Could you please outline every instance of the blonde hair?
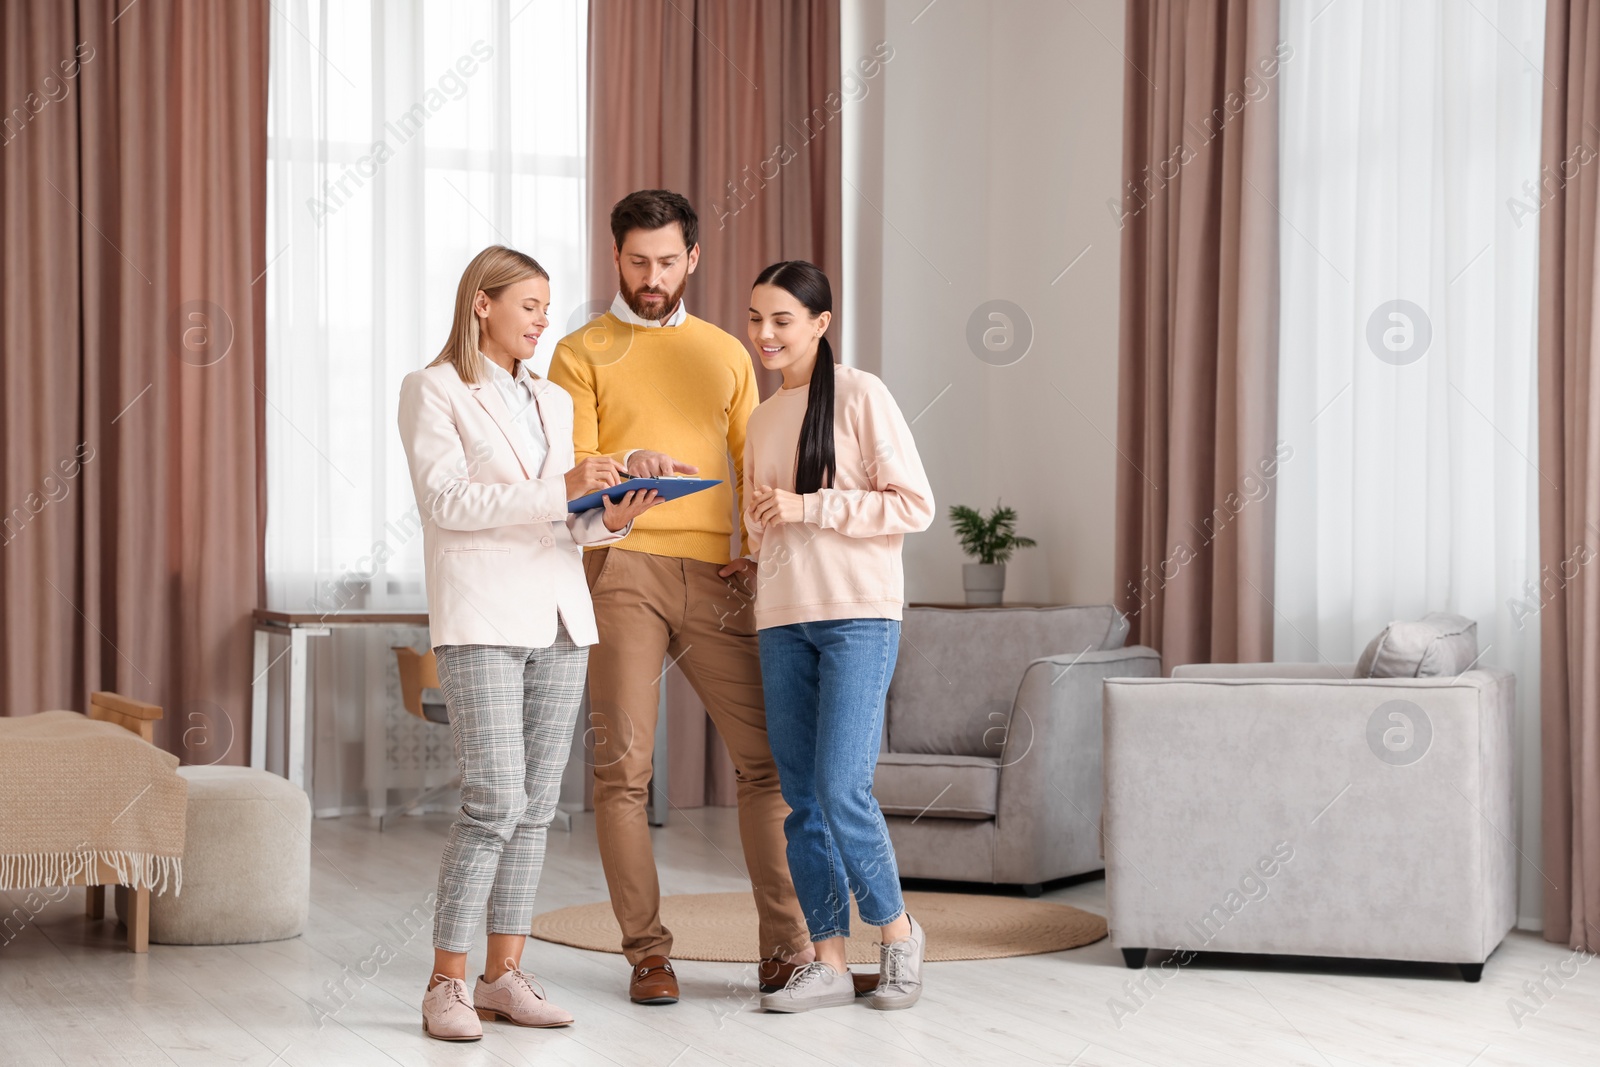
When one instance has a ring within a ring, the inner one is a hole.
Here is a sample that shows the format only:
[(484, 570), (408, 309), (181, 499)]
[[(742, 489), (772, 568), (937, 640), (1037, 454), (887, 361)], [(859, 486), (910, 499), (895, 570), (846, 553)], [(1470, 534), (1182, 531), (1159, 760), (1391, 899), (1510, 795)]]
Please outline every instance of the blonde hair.
[(480, 353), (480, 324), (474, 308), (477, 293), (481, 291), (494, 300), (507, 286), (535, 277), (549, 279), (548, 272), (532, 257), (500, 245), (492, 245), (479, 252), (466, 267), (458, 285), (450, 334), (444, 348), (429, 366), (452, 364), (464, 383), (473, 384), (479, 381), (483, 358)]

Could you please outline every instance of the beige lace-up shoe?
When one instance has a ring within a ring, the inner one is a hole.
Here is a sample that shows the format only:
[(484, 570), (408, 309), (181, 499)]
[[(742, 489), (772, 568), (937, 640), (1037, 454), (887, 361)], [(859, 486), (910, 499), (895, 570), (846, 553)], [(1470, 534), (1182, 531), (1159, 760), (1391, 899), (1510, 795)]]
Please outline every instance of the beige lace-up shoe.
[(435, 974), (436, 984), (425, 993), (422, 1005), (423, 1029), (428, 1036), (447, 1041), (472, 1041), (482, 1039), (481, 1023), (467, 994), (466, 984), (463, 980)]
[(566, 1026), (574, 1021), (571, 1013), (550, 1003), (540, 985), (528, 974), (515, 967), (512, 960), (506, 959), (506, 972), (492, 983), (479, 976), (473, 993), (477, 1017), (483, 1020), (503, 1019), (520, 1026), (546, 1028)]

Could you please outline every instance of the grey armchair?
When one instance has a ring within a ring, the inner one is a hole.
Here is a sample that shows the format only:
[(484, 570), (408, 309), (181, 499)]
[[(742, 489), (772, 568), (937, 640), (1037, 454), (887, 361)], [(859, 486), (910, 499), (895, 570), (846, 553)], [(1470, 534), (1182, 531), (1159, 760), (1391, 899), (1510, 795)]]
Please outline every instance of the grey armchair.
[(874, 792), (885, 815), (902, 877), (1023, 885), (1034, 896), (1047, 881), (1100, 869), (1099, 826), (1101, 803), (1101, 706), (1103, 681), (1111, 677), (1160, 675), (1160, 655), (1145, 647), (1124, 647), (1128, 621), (1109, 606), (1085, 607), (964, 609), (910, 608), (905, 610), (898, 659), (888, 692), (885, 738), (878, 762)]

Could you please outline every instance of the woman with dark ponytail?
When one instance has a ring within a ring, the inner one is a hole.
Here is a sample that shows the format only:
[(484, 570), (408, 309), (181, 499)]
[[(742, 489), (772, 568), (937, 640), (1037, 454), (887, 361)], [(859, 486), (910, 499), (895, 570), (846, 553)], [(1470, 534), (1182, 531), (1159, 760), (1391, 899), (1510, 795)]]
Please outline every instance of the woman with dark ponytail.
[(755, 606), (769, 737), (784, 797), (792, 810), (785, 823), (789, 867), (818, 958), (796, 969), (785, 987), (762, 998), (766, 1010), (792, 1012), (852, 1003), (857, 992), (844, 960), (852, 894), (864, 923), (881, 928), (880, 974), (866, 1001), (878, 1009), (908, 1008), (920, 997), (925, 940), (921, 926), (905, 912), (892, 844), (872, 787), (888, 685), (897, 656), (903, 595), (902, 536), (928, 528), (935, 505), (907, 423), (884, 383), (870, 373), (835, 364), (826, 332), (832, 317), (831, 287), (825, 274), (808, 261), (785, 261), (761, 271), (751, 294), (749, 337), (764, 367), (782, 372), (783, 386), (749, 417), (744, 456), (745, 484), (751, 487), (744, 514), (752, 555), (758, 563)]

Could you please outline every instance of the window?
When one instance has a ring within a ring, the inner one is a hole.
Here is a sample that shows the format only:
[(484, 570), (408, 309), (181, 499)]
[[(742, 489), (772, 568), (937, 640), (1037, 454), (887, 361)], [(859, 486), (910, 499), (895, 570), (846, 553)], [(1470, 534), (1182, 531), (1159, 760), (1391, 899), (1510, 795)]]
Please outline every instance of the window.
[(460, 272), (488, 244), (505, 243), (537, 258), (552, 275), (552, 320), (534, 361), (541, 374), (557, 341), (578, 323), (587, 294), (585, 211), (585, 0), (345, 3), (290, 0), (275, 5), (271, 25), (267, 247), (267, 514), (266, 565), (270, 606), (293, 611), (423, 607), (421, 531), (395, 417), (400, 380), (432, 360), (446, 340)]

